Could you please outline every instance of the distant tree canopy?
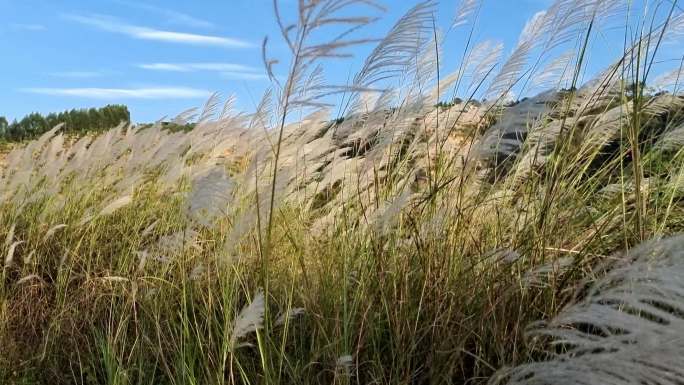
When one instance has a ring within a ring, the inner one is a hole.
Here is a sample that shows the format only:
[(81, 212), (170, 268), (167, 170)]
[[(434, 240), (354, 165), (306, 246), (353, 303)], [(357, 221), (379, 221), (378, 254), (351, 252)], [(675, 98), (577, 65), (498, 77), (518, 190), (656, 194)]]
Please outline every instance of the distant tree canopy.
[(57, 114), (54, 113), (44, 116), (38, 113), (31, 113), (19, 121), (13, 121), (10, 125), (5, 117), (0, 117), (0, 140), (15, 141), (30, 139), (37, 137), (61, 123), (65, 124), (63, 131), (69, 133), (82, 133), (105, 130), (113, 127), (123, 122), (130, 122), (130, 114), (127, 107), (123, 105), (108, 105), (98, 109), (94, 108), (65, 111)]

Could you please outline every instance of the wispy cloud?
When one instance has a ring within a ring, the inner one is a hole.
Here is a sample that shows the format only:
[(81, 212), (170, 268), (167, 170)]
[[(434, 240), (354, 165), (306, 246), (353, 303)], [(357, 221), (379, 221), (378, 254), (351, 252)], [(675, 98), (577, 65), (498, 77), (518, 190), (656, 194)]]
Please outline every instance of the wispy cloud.
[(207, 98), (212, 92), (199, 89), (182, 87), (155, 87), (151, 88), (26, 88), (19, 90), (23, 92), (54, 96), (67, 96), (97, 99), (194, 99)]
[(234, 48), (244, 48), (253, 47), (253, 44), (243, 40), (235, 38), (169, 31), (155, 29), (147, 27), (131, 25), (114, 18), (102, 15), (90, 15), (86, 16), (71, 14), (65, 14), (64, 18), (108, 32), (123, 34), (136, 39), (188, 44), (199, 45), (218, 46)]
[(88, 79), (95, 78), (103, 76), (102, 72), (90, 71), (65, 71), (63, 72), (53, 72), (48, 75), (61, 78), (80, 79)]
[(237, 72), (227, 71), (221, 73), (221, 76), (227, 79), (236, 80), (268, 80), (269, 78), (267, 75), (258, 73), (251, 73)]
[(226, 71), (243, 72), (250, 72), (255, 73), (259, 71), (259, 69), (252, 67), (239, 64), (229, 63), (213, 63), (209, 62), (207, 63), (147, 63), (138, 65), (138, 67), (143, 69), (160, 71), (181, 72), (211, 71), (220, 72)]
[(269, 78), (260, 69), (239, 64), (229, 63), (153, 63), (139, 64), (137, 67), (148, 70), (172, 72), (194, 72), (203, 71), (218, 72), (223, 78), (237, 80), (266, 80)]
[(17, 23), (13, 23), (9, 25), (15, 29), (27, 31), (44, 31), (48, 29), (43, 25), (41, 24), (33, 24)]
[(128, 7), (139, 9), (153, 13), (155, 13), (163, 17), (164, 21), (173, 24), (196, 28), (215, 28), (214, 24), (208, 21), (180, 12), (165, 8), (139, 2), (133, 2), (125, 0), (119, 0), (115, 2)]

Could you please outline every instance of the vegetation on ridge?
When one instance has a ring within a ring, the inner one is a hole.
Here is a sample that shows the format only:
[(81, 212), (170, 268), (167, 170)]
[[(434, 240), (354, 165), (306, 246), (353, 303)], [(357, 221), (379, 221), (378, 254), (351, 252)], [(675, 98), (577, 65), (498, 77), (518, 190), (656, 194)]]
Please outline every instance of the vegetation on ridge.
[(81, 135), (90, 132), (101, 132), (123, 122), (130, 122), (130, 114), (126, 106), (120, 105), (108, 105), (99, 109), (95, 108), (65, 111), (57, 114), (53, 113), (44, 116), (38, 113), (31, 113), (20, 120), (9, 123), (5, 117), (0, 116), (0, 141), (19, 141), (35, 139), (59, 124), (64, 124), (63, 132)]

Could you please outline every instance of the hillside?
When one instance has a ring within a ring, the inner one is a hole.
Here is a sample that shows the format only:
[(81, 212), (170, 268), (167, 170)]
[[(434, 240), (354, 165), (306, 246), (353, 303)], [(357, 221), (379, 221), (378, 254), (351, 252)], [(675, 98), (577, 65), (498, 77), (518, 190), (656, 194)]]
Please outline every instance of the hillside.
[[(158, 367), (190, 345), (218, 359), (223, 348), (249, 373), (258, 373), (257, 346), (248, 326), (231, 340), (232, 349), (220, 342), (230, 330), (211, 329), (236, 317), (245, 295), (253, 300), (234, 321), (239, 329), (242, 317), (268, 317), (275, 322), (258, 333), (270, 333), (272, 346), (321, 364), (307, 369), (290, 368), (284, 372), (308, 377), (331, 370), (357, 370), (359, 378), (401, 375), (394, 370), (418, 370), (419, 361), (395, 362), (392, 357), (408, 349), (412, 358), (427, 361), (458, 379), (492, 373), (488, 366), (481, 367), (453, 347), (466, 344), (495, 366), (518, 361), (528, 353), (518, 336), (528, 322), (557, 313), (571, 298), (566, 291), (590, 269), (627, 243), (684, 229), (682, 139), (684, 97), (662, 94), (645, 97), (640, 129), (642, 222), (638, 222), (632, 150), (621, 135), (629, 124), (629, 97), (609, 90), (600, 96), (588, 87), (574, 92), (547, 93), (507, 106), (461, 104), (439, 109), (426, 105), (400, 109), (372, 108), (331, 123), (323, 111), (285, 127), (275, 188), (273, 238), (269, 254), (260, 249), (270, 208), (271, 162), (276, 133), (259, 128), (261, 115), (230, 115), (214, 120), (210, 109), (192, 132), (170, 132), (160, 125), (138, 129), (120, 126), (100, 135), (86, 136), (68, 146), (57, 129), (9, 155), (2, 177), (2, 234), (10, 248), (4, 271), (3, 346), (15, 347), (2, 355), (1, 366), (14, 367), (25, 361), (47, 370), (67, 367), (74, 354), (96, 354), (89, 347), (104, 343), (116, 356), (128, 351), (157, 357), (158, 363), (144, 370), (180, 370)], [(551, 168), (549, 155), (560, 139), (566, 126), (567, 159)], [(383, 366), (363, 368), (362, 363), (376, 350), (367, 344), (381, 344), (391, 350), (373, 359)], [(165, 338), (134, 344), (135, 335), (165, 334)], [(204, 336), (198, 339), (178, 333), (176, 323)], [(549, 193), (547, 186), (555, 171), (559, 187)], [(93, 334), (112, 322), (117, 326), (105, 335)], [(143, 312), (136, 321), (125, 316), (132, 308)], [(230, 298), (220, 299), (216, 290), (229, 290)], [(297, 345), (302, 338), (313, 339), (311, 347)], [(416, 324), (407, 329), (400, 319), (414, 319)], [(141, 364), (117, 360), (122, 367)], [(47, 349), (38, 361), (36, 348)], [(166, 283), (182, 282), (184, 289)], [(44, 335), (46, 324), (54, 331)]]

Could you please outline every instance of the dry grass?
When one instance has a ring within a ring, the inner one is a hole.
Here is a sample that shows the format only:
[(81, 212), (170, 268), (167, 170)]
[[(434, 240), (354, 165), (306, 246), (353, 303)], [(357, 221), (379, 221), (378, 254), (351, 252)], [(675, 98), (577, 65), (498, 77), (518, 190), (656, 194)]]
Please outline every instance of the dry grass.
[(8, 144), (2, 143), (0, 143), (0, 167), (4, 167), (6, 164), (6, 159), (7, 155), (11, 152), (12, 148), (12, 146)]

